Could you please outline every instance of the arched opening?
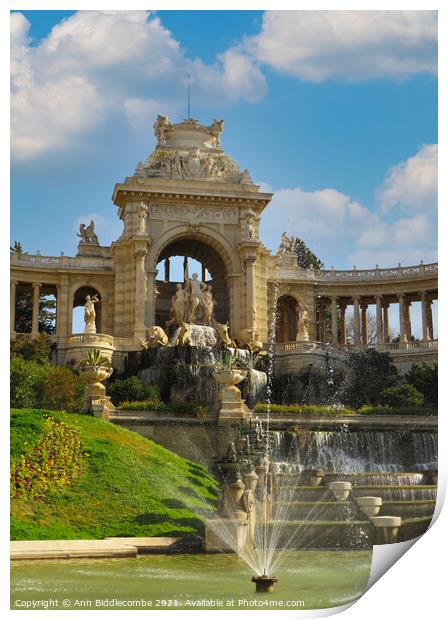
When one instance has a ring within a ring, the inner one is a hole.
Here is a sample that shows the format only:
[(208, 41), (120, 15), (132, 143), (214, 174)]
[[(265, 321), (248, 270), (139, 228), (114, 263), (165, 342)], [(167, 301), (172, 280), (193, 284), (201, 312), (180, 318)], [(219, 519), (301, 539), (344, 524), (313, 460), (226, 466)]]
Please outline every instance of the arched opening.
[(87, 286), (80, 287), (75, 293), (73, 299), (72, 322), (72, 333), (80, 333), (84, 332), (84, 307), (87, 294), (88, 295), (92, 296), (96, 295), (99, 300), (95, 305), (95, 311), (96, 315), (95, 319), (96, 329), (97, 333), (101, 333), (102, 321), (102, 302), (100, 293), (95, 288)]
[(214, 312), (217, 322), (224, 323), (230, 319), (229, 312), (228, 287), (226, 281), (226, 268), (223, 259), (215, 249), (202, 240), (187, 238), (183, 238), (172, 242), (163, 249), (158, 258), (157, 263), (158, 275), (156, 283), (158, 293), (156, 298), (155, 321), (157, 325), (164, 326), (170, 317), (171, 300), (176, 291), (177, 284), (184, 283), (185, 269), (190, 279), (196, 272), (199, 279), (211, 287), (215, 303)]
[(297, 332), (298, 307), (298, 303), (296, 299), (289, 295), (283, 295), (277, 300), (276, 321), (276, 341), (278, 343), (295, 341)]

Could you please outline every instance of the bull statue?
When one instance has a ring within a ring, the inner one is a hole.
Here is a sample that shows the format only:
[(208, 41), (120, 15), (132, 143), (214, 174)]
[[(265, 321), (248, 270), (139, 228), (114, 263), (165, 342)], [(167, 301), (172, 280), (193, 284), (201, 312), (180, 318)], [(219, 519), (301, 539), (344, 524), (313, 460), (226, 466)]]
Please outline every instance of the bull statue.
[(253, 353), (260, 353), (263, 349), (263, 345), (261, 341), (257, 340), (257, 333), (255, 329), (247, 328), (248, 329), (243, 329), (238, 332), (236, 339), (237, 346), (240, 348), (249, 350)]
[(229, 333), (229, 324), (228, 322), (225, 324), (215, 323), (215, 328), (218, 334), (218, 336), (224, 348), (235, 347), (235, 342), (230, 338)]
[(162, 327), (154, 325), (156, 326), (152, 326), (146, 330), (145, 337), (140, 339), (142, 345), (144, 349), (152, 348), (162, 346), (167, 346), (169, 341), (168, 337)]
[(190, 324), (183, 322), (182, 321), (181, 327), (178, 338), (177, 338), (176, 342), (176, 346), (189, 345), (191, 345), (190, 326)]

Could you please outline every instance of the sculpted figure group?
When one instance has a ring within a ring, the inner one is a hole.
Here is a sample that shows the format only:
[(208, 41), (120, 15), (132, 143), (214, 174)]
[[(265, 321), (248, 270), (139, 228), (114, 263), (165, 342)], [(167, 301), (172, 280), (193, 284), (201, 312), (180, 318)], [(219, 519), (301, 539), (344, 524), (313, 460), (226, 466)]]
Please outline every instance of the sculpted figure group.
[[(246, 348), (253, 352), (262, 352), (262, 344), (257, 338), (257, 333), (255, 329), (244, 329), (240, 331), (234, 341), (229, 334), (229, 323), (222, 324), (217, 322), (214, 316), (215, 301), (213, 297), (212, 287), (199, 279), (198, 274), (194, 273), (191, 278), (186, 277), (184, 284), (178, 283), (171, 301), (170, 319), (166, 323), (166, 328), (171, 329), (181, 327), (175, 345), (186, 345), (191, 344), (190, 333), (190, 326), (195, 324), (213, 327), (217, 333), (218, 339), (222, 346), (226, 348), (233, 347)], [(164, 329), (159, 326), (153, 326), (146, 330), (145, 338), (141, 339), (142, 347), (147, 348), (168, 345), (169, 339)]]
[(187, 278), (184, 285), (178, 283), (176, 292), (172, 299), (170, 315), (170, 320), (166, 323), (167, 327), (174, 326), (180, 326), (184, 323), (193, 323), (211, 326), (213, 322), (213, 314), (215, 302), (213, 298), (212, 287), (199, 280), (198, 274), (194, 273), (192, 278)]

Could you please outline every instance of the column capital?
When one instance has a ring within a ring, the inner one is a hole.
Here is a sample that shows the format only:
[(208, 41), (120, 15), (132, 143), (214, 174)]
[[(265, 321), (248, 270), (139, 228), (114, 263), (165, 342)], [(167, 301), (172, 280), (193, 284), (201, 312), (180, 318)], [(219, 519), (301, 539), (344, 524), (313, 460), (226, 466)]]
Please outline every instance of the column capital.
[(353, 302), (355, 302), (360, 303), (361, 299), (360, 295), (353, 295), (352, 298)]
[(42, 283), (40, 282), (32, 282), (32, 287), (34, 288), (43, 286), (42, 285)]
[(406, 294), (401, 292), (396, 294), (398, 299), (401, 300), (405, 298)]
[(256, 255), (250, 254), (245, 257), (245, 261), (246, 265), (252, 264), (256, 262), (257, 258)]
[(378, 302), (379, 301), (381, 302), (383, 298), (383, 294), (382, 294), (378, 293), (380, 294), (375, 294), (374, 296), (376, 301)]

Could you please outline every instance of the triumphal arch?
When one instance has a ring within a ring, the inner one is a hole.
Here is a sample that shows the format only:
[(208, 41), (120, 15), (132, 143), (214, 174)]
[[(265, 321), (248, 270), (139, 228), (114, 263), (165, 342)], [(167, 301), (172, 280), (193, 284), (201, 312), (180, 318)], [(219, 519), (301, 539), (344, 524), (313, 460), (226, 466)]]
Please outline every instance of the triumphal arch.
[[(16, 250), (11, 253), (11, 338), (24, 332), (34, 336), (39, 335), (42, 299), (51, 294), (57, 303), (52, 337), (56, 344), (58, 364), (75, 363), (92, 345), (111, 356), (115, 368), (120, 369), (127, 354), (142, 348), (149, 329), (156, 327), (168, 332), (185, 324), (220, 325), (229, 340), (240, 344), (271, 343), (277, 373), (292, 373), (319, 357), (329, 346), (342, 355), (347, 350), (371, 346), (390, 351), (399, 365), (436, 360), (437, 345), (432, 322), (432, 303), (437, 297), (437, 263), (346, 271), (302, 268), (297, 264), (296, 240), (285, 233), (274, 256), (266, 249), (259, 237), (259, 220), (272, 197), (253, 182), (247, 169), (242, 169), (220, 146), (224, 122), (215, 120), (207, 126), (191, 118), (174, 124), (165, 116), (159, 115), (154, 124), (156, 147), (144, 162), (138, 164), (133, 175), (115, 185), (112, 198), (123, 226), (121, 235), (109, 246), (102, 246), (93, 222), (80, 225), (78, 251), (75, 257), (31, 255)], [(73, 308), (92, 304), (85, 330), (73, 330)], [(411, 322), (410, 304), (418, 302), (421, 308), (421, 338), (414, 338)], [(389, 327), (389, 307), (397, 303), (400, 329), (398, 338), (392, 338)], [(183, 275), (175, 281), (170, 274), (172, 257), (183, 257)], [(33, 304), (29, 323), (22, 321), (19, 314), (26, 296)], [(376, 329), (373, 339), (368, 336), (368, 306), (373, 308)], [(346, 309), (354, 316), (351, 337), (347, 336)], [(189, 258), (201, 264), (200, 273), (190, 273)]]

